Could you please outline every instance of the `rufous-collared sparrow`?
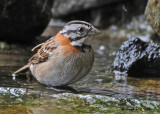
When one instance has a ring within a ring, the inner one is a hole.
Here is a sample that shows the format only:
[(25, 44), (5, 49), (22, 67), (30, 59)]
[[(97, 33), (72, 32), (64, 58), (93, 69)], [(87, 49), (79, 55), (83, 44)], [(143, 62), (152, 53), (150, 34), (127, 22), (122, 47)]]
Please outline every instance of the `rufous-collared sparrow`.
[(38, 45), (33, 48), (32, 51), (36, 49), (38, 49), (37, 53), (30, 58), (27, 65), (24, 66), (18, 70), (13, 73), (15, 74), (27, 68), (29, 68), (33, 76), (42, 84), (44, 84), (48, 86), (61, 86), (68, 85), (74, 83), (78, 81), (88, 74), (92, 67), (94, 60), (94, 53), (92, 48), (90, 44), (90, 41), (92, 37), (93, 36), (100, 33), (100, 31), (90, 24), (84, 21), (83, 21), (75, 20), (77, 21), (72, 21), (66, 24), (60, 32), (58, 32), (56, 36), (49, 39), (45, 42)]

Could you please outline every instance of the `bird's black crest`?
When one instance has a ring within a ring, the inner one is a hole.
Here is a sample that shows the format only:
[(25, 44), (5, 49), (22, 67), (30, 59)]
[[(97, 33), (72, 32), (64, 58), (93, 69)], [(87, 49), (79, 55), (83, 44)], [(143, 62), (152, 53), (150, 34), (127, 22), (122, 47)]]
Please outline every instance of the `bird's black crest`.
[(66, 25), (77, 24), (82, 24), (92, 27), (92, 25), (91, 24), (84, 21), (75, 20), (75, 21), (68, 22)]

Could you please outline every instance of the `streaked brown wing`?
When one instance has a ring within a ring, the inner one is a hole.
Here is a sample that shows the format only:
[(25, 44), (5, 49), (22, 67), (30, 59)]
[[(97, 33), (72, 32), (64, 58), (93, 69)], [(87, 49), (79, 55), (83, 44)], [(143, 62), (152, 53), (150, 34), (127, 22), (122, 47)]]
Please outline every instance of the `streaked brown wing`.
[(55, 39), (55, 37), (52, 37), (46, 41), (42, 43), (37, 45), (31, 49), (31, 51), (35, 51), (35, 49), (39, 48), (49, 42), (53, 42), (51, 41)]
[(45, 43), (40, 43), (42, 44), (39, 44), (34, 47), (33, 47), (31, 51), (35, 51), (35, 49), (39, 48)]
[(55, 38), (53, 37), (51, 38), (45, 42), (38, 45), (33, 48), (32, 50), (34, 50), (39, 47), (40, 47), (40, 48), (35, 55), (34, 55), (29, 59), (29, 63), (30, 62), (34, 64), (37, 64), (43, 62), (45, 62), (48, 58), (49, 56), (53, 54), (54, 51), (57, 47), (58, 46), (55, 42)]

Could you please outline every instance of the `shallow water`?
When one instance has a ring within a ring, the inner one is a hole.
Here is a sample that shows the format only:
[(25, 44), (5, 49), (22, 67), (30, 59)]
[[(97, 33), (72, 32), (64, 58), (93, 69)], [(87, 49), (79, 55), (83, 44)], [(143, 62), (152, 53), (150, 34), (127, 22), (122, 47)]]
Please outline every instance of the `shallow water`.
[[(126, 74), (114, 73), (112, 70), (112, 65), (115, 55), (119, 48), (122, 43), (122, 41), (106, 38), (100, 36), (94, 38), (92, 42), (95, 52), (95, 61), (92, 69), (90, 73), (83, 79), (76, 83), (69, 86), (65, 88), (56, 88), (47, 87), (38, 83), (33, 77), (26, 76), (24, 73), (19, 76), (15, 77), (11, 77), (11, 73), (21, 66), (25, 64), (31, 55), (32, 55), (30, 51), (31, 47), (27, 47), (18, 45), (14, 45), (2, 44), (4, 45), (0, 52), (0, 113), (15, 112), (15, 113), (20, 111), (23, 113), (66, 113), (71, 111), (75, 113), (82, 112), (112, 112), (118, 113), (118, 110), (122, 110), (127, 113), (129, 113), (131, 109), (137, 111), (144, 111), (144, 109), (157, 109), (157, 107), (160, 107), (159, 100), (160, 102), (160, 78), (142, 78), (135, 78), (124, 75)], [(115, 109), (112, 108), (115, 107)]]

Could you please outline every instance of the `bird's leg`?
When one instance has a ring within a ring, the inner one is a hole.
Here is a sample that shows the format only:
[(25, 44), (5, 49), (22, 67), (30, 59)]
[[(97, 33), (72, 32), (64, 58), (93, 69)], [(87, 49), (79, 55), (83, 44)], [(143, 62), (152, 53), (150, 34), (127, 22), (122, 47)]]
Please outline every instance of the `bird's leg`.
[(28, 70), (26, 73), (27, 82), (30, 82), (31, 78), (31, 76), (32, 76), (30, 71)]

